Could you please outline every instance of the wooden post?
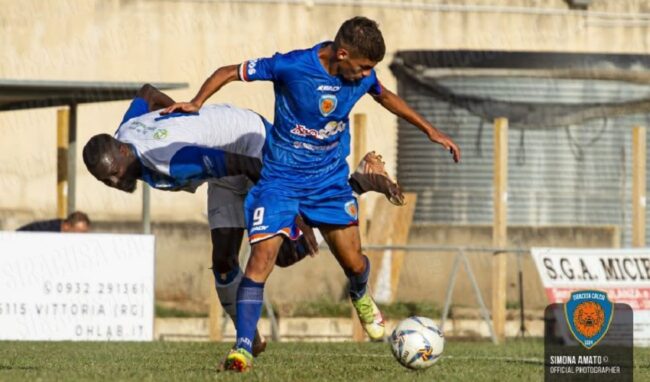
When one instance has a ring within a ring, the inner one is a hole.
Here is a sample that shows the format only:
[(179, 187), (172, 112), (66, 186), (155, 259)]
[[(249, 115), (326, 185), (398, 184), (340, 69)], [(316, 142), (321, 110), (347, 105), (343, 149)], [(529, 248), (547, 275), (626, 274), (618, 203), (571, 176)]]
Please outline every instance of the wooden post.
[(151, 191), (150, 186), (146, 183), (142, 181), (142, 230), (143, 234), (151, 234), (151, 212), (150, 207)]
[[(391, 242), (396, 245), (404, 245), (408, 244), (408, 240), (415, 210), (417, 198), (417, 194), (413, 193), (405, 193), (405, 197), (406, 205), (400, 207), (390, 206), (395, 209), (396, 217)], [(391, 302), (395, 301), (396, 294), (402, 267), (405, 251), (397, 250), (392, 253), (391, 274)]]
[[(494, 208), (493, 217), (493, 247), (498, 248), (505, 248), (507, 241), (507, 204), (508, 194), (507, 190), (508, 176), (508, 120), (504, 118), (497, 118), (494, 123), (494, 155), (493, 162), (494, 166), (493, 181), (494, 192), (493, 197)], [(499, 342), (505, 341), (506, 295), (506, 282), (507, 258), (505, 253), (497, 253), (493, 255), (492, 266), (492, 318), (496, 337)]]
[(632, 223), (632, 245), (636, 247), (645, 247), (646, 203), (646, 127), (636, 126), (633, 130), (632, 154), (633, 158), (633, 178), (632, 201), (632, 212), (633, 216)]
[[(353, 119), (353, 166), (356, 166), (362, 159), (366, 152), (366, 130), (367, 118), (366, 114), (354, 114)], [(365, 207), (365, 203), (362, 198), (358, 198), (358, 211), (359, 231), (362, 244), (365, 243), (366, 237), (367, 221)], [(365, 337), (365, 333), (353, 308), (351, 306), (352, 328), (352, 340), (356, 342), (364, 341)]]
[(57, 217), (63, 219), (67, 218), (68, 212), (68, 159), (68, 139), (69, 117), (69, 110), (66, 108), (57, 110), (57, 194)]

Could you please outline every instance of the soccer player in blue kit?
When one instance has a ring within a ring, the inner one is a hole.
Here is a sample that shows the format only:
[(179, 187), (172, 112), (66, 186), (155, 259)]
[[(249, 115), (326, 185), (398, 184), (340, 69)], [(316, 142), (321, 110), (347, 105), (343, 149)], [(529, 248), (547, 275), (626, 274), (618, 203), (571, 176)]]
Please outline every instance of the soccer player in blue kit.
[[(142, 180), (154, 188), (169, 191), (183, 191), (194, 192), (201, 183), (208, 182), (208, 219), (213, 247), (212, 254), (212, 266), (217, 294), (224, 309), (232, 319), (236, 321), (236, 298), (238, 286), (243, 276), (238, 263), (238, 255), (244, 233), (244, 199), (252, 184), (259, 180), (263, 147), (267, 130), (271, 129), (271, 124), (255, 112), (229, 105), (207, 105), (194, 114), (160, 115), (159, 110), (174, 103), (171, 98), (147, 83), (137, 93), (114, 136), (99, 134), (91, 138), (83, 148), (83, 160), (91, 174), (110, 187), (129, 192), (135, 191), (137, 180)], [(349, 181), (358, 194), (370, 191), (377, 191), (385, 194), (391, 202), (398, 205), (403, 204), (403, 195), (399, 187), (385, 172), (381, 157), (371, 152), (366, 155)], [(297, 219), (304, 234), (299, 241), (284, 240), (275, 264), (286, 267), (317, 251), (317, 242), (310, 227)], [(266, 343), (258, 333), (253, 340), (252, 354), (256, 355), (265, 349)]]
[(460, 149), (450, 138), (438, 130), (410, 107), (399, 97), (381, 85), (373, 68), (383, 59), (385, 52), (384, 40), (376, 22), (364, 17), (355, 17), (342, 24), (333, 42), (322, 42), (311, 48), (251, 60), (217, 69), (206, 81), (192, 101), (171, 105), (163, 112), (196, 112), (207, 99), (224, 85), (233, 81), (273, 81), (275, 96), (275, 118), (272, 130), (267, 135), (261, 179), (250, 191), (245, 202), (246, 223), (253, 251), (237, 293), (237, 342), (220, 367), (227, 370), (246, 371), (252, 367), (252, 341), (262, 308), (264, 284), (272, 270), (284, 236), (294, 239), (298, 233), (294, 218), (299, 213), (310, 226), (318, 227), (350, 282), (350, 297), (365, 330), (371, 339), (380, 341), (385, 335), (383, 316), (366, 288), (371, 265), (361, 249), (357, 218), (357, 203), (347, 179), (349, 170), (346, 159), (350, 152), (349, 113), (356, 102), (365, 94), (369, 94), (383, 107), (419, 128), (433, 142), (440, 144), (451, 153), (457, 163), (460, 159)]

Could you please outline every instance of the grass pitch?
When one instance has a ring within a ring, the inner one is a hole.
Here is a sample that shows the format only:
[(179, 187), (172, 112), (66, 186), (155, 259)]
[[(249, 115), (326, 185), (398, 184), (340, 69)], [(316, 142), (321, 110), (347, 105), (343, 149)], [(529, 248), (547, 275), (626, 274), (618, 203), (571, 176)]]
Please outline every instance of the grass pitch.
[[(213, 380), (236, 381), (242, 380), (269, 381), (444, 381), (543, 381), (543, 344), (541, 340), (510, 341), (506, 346), (497, 346), (484, 342), (447, 341), (443, 359), (427, 370), (416, 372), (405, 369), (394, 360), (386, 343), (270, 343), (266, 351), (256, 361), (254, 370), (244, 375), (214, 372), (214, 367), (227, 351), (231, 344), (154, 342), (150, 343), (83, 343), (61, 342), (0, 342), (0, 381), (43, 380), (74, 381), (78, 380), (135, 381), (194, 381)], [(635, 381), (650, 380), (650, 349), (635, 348)]]

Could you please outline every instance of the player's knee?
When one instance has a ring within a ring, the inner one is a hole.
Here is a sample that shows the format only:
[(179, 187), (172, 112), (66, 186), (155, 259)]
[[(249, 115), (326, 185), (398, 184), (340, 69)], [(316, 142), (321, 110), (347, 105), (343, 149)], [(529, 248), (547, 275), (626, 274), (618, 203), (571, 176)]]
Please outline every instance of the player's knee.
[(367, 264), (368, 264), (365, 260), (365, 256), (359, 253), (359, 255), (352, 258), (347, 261), (345, 265), (345, 273), (349, 275), (358, 275), (363, 274), (366, 270)]
[(227, 273), (235, 269), (238, 264), (237, 254), (233, 254), (232, 251), (224, 251), (223, 248), (217, 247), (213, 247), (212, 254), (212, 268), (216, 270), (219, 273)]
[(251, 257), (247, 266), (247, 274), (249, 271), (260, 274), (266, 273), (273, 268), (277, 254), (277, 250), (273, 248), (269, 247), (262, 246), (260, 247), (254, 248)]

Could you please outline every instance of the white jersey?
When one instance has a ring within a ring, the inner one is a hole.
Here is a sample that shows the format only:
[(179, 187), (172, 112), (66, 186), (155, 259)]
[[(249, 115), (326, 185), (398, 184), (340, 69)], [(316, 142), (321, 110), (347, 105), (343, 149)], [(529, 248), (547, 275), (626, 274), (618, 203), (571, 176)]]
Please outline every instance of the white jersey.
[(198, 113), (174, 113), (162, 116), (158, 110), (129, 119), (121, 125), (115, 135), (115, 139), (133, 145), (143, 166), (143, 180), (153, 187), (168, 190), (184, 190), (193, 192), (203, 182), (226, 177), (226, 170), (224, 153), (233, 153), (261, 159), (267, 128), (262, 117), (252, 111), (225, 104), (203, 106)]

